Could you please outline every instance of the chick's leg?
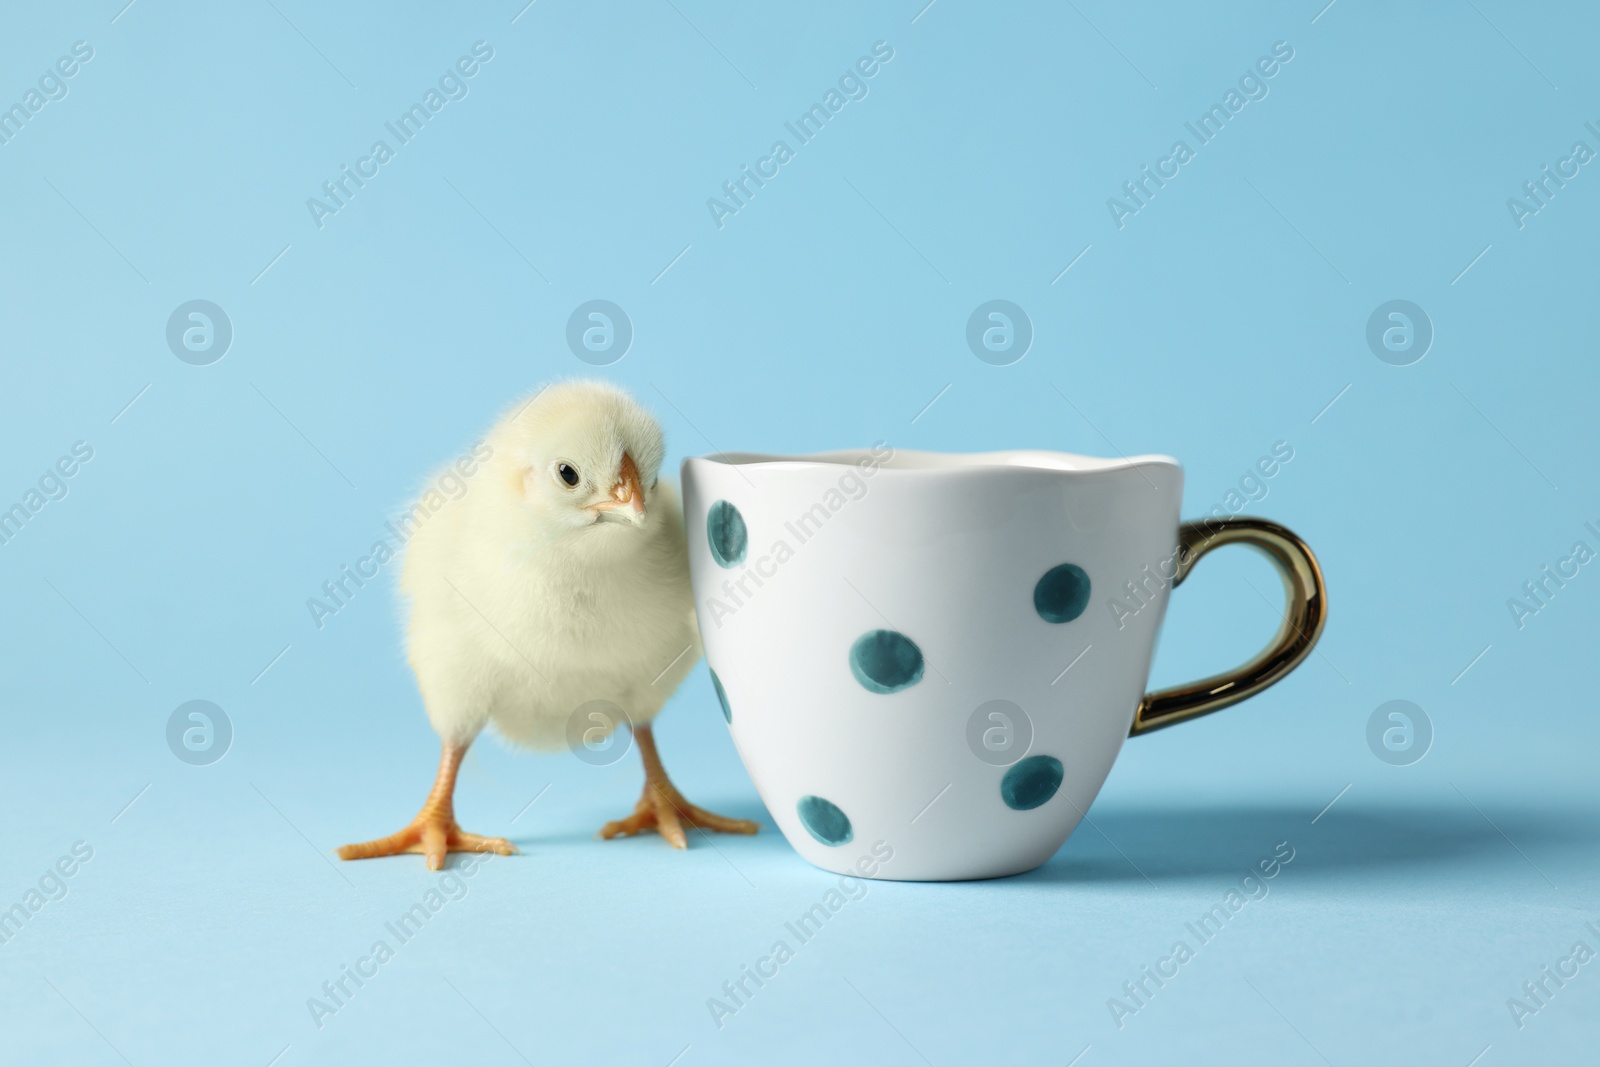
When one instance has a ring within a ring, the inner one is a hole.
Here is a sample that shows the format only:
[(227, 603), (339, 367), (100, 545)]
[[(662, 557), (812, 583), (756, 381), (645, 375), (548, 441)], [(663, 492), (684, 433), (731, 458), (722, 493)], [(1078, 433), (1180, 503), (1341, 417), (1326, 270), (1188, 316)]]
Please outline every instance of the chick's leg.
[(373, 841), (343, 846), (336, 851), (341, 859), (351, 860), (407, 853), (423, 853), (429, 870), (440, 870), (448, 851), (492, 852), (502, 855), (516, 854), (517, 849), (505, 838), (480, 836), (463, 831), (455, 821), (453, 813), (453, 792), (458, 770), (468, 746), (445, 741), (438, 773), (432, 789), (421, 810), (408, 826), (396, 833)]
[(755, 834), (759, 825), (749, 820), (729, 818), (709, 812), (688, 802), (668, 778), (657, 751), (651, 727), (646, 724), (632, 728), (641, 755), (645, 771), (645, 786), (633, 814), (624, 819), (608, 822), (598, 834), (605, 839), (636, 834), (652, 828), (675, 847), (681, 849), (688, 847), (683, 826), (687, 826), (727, 833)]

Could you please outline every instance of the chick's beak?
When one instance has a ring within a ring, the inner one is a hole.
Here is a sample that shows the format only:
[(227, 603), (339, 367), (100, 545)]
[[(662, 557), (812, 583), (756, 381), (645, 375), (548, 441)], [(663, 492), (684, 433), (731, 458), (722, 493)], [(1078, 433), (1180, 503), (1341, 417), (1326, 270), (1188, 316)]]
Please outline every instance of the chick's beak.
[(636, 465), (631, 455), (625, 452), (622, 459), (616, 482), (609, 492), (608, 498), (593, 506), (600, 513), (613, 512), (637, 525), (642, 524), (645, 516), (644, 492)]

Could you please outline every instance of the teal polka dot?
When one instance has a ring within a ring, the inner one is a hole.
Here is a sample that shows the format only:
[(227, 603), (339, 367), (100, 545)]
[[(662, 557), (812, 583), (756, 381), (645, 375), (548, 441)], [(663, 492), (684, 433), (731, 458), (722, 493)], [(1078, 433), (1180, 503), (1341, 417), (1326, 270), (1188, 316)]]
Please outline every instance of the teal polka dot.
[(731, 710), (727, 695), (721, 682), (714, 670), (709, 672), (725, 719), (731, 726)]
[(718, 500), (710, 507), (707, 517), (707, 536), (712, 555), (721, 567), (730, 568), (742, 562), (746, 556), (748, 541), (747, 527), (738, 509), (727, 500)]
[(820, 843), (830, 846), (840, 846), (852, 840), (853, 832), (850, 820), (840, 808), (826, 799), (812, 795), (801, 797), (797, 805), (798, 814), (807, 831)]
[(1001, 783), (1001, 796), (1009, 808), (1021, 811), (1034, 809), (1044, 804), (1054, 796), (1063, 781), (1064, 767), (1058, 759), (1045, 755), (1035, 755), (1022, 759), (1008, 770)]
[(1072, 563), (1063, 563), (1052, 568), (1039, 579), (1034, 591), (1034, 605), (1039, 615), (1046, 621), (1052, 623), (1064, 623), (1079, 617), (1088, 605), (1091, 593), (1090, 579), (1082, 568)]
[(917, 645), (901, 633), (881, 629), (868, 632), (856, 640), (850, 651), (850, 666), (855, 679), (872, 693), (887, 694), (897, 692), (917, 683), (923, 677), (924, 659)]

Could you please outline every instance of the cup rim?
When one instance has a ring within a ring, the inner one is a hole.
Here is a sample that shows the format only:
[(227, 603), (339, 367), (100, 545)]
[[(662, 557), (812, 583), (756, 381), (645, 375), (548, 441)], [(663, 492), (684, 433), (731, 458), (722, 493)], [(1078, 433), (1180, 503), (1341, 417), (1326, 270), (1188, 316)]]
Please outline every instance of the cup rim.
[(1038, 449), (1025, 449), (962, 453), (892, 449), (886, 459), (875, 449), (860, 448), (796, 455), (784, 455), (747, 452), (719, 452), (687, 458), (683, 465), (700, 462), (735, 468), (756, 467), (786, 470), (855, 466), (867, 461), (876, 461), (876, 473), (909, 474), (959, 473), (974, 471), (993, 472), (997, 470), (1041, 472), (1055, 474), (1104, 474), (1152, 467), (1183, 471), (1179, 460), (1163, 453), (1107, 458)]

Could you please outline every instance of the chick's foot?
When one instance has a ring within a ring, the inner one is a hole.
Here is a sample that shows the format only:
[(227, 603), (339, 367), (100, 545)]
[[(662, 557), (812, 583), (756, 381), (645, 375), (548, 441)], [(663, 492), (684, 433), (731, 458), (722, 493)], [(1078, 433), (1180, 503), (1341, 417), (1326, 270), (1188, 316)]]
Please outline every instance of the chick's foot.
[(440, 870), (448, 852), (492, 852), (504, 856), (516, 854), (518, 850), (505, 838), (484, 836), (463, 831), (448, 814), (430, 813), (425, 811), (399, 832), (380, 839), (357, 844), (344, 845), (337, 850), (337, 855), (344, 860), (362, 859), (406, 853), (419, 853), (425, 856), (428, 870)]
[(606, 823), (599, 832), (600, 837), (610, 839), (619, 836), (631, 836), (652, 828), (675, 847), (682, 849), (687, 847), (684, 825), (725, 833), (756, 834), (759, 825), (750, 820), (730, 818), (707, 811), (686, 801), (669, 780), (647, 784), (633, 814), (623, 819)]
[(684, 826), (725, 833), (754, 834), (759, 830), (758, 824), (750, 820), (725, 817), (705, 810), (688, 802), (668, 778), (661, 764), (650, 726), (635, 727), (634, 733), (646, 770), (645, 787), (632, 815), (606, 823), (597, 835), (605, 839), (636, 834), (653, 829), (677, 849), (688, 847)]
[(459, 767), (467, 749), (467, 743), (453, 743), (446, 741), (443, 747), (440, 766), (434, 786), (418, 815), (401, 831), (379, 839), (340, 847), (336, 852), (343, 861), (407, 853), (422, 853), (430, 870), (440, 870), (448, 852), (491, 852), (505, 856), (516, 854), (517, 850), (506, 838), (481, 836), (463, 831), (453, 817), (453, 791)]

